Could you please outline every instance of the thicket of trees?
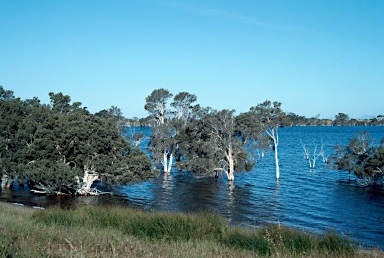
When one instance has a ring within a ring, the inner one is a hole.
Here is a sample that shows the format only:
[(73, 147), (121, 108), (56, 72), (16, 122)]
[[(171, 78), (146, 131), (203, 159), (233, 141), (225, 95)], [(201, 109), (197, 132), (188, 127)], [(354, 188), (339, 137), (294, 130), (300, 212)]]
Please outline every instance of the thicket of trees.
[(175, 160), (178, 168), (202, 174), (212, 174), (225, 173), (229, 181), (233, 181), (235, 171), (250, 171), (256, 163), (251, 150), (255, 148), (265, 149), (272, 145), (275, 153), (276, 169), (276, 179), (279, 179), (278, 146), (278, 128), (288, 124), (286, 115), (281, 109), (281, 103), (267, 101), (251, 108), (248, 112), (236, 115), (234, 110), (215, 110), (211, 108), (203, 108), (195, 104), (196, 96), (186, 92), (180, 92), (174, 97), (172, 102), (168, 106), (168, 103), (174, 95), (165, 89), (156, 89), (146, 99), (145, 109), (149, 112), (149, 117), (152, 118), (154, 124), (148, 149), (153, 153), (155, 160), (161, 164), (165, 173), (169, 173)]
[[(50, 104), (41, 104), (38, 98), (24, 100), (14, 97), (13, 92), (0, 86), (0, 174), (2, 187), (9, 187), (16, 181), (22, 184), (28, 184), (34, 192), (48, 194), (75, 194), (80, 195), (101, 194), (92, 186), (97, 180), (109, 184), (118, 184), (149, 179), (158, 175), (158, 171), (152, 169), (152, 162), (162, 168), (165, 173), (169, 173), (173, 167), (199, 174), (217, 176), (221, 173), (225, 174), (229, 181), (233, 181), (235, 172), (252, 170), (256, 163), (256, 152), (263, 156), (267, 150), (273, 150), (275, 159), (277, 181), (280, 176), (278, 152), (279, 140), (279, 127), (295, 125), (320, 125), (318, 117), (309, 119), (283, 111), (279, 102), (265, 101), (240, 114), (228, 109), (218, 110), (196, 104), (197, 97), (187, 92), (181, 92), (175, 95), (164, 89), (156, 89), (146, 99), (145, 108), (150, 115), (144, 119), (125, 119), (120, 108), (114, 106), (92, 114), (78, 102), (71, 103), (71, 98), (61, 93), (49, 93)], [(353, 171), (362, 184), (382, 183), (384, 164), (384, 143), (377, 147), (365, 133), (357, 136), (346, 146), (337, 146), (337, 154), (331, 160), (337, 169), (342, 170)], [(144, 124), (153, 126), (148, 149), (152, 153), (153, 161), (137, 146), (145, 135), (131, 132), (129, 138), (122, 137), (127, 125), (138, 126)], [(334, 117), (333, 125), (350, 125), (351, 121), (347, 114), (340, 113)], [(383, 119), (378, 115), (378, 121)]]
[(111, 184), (128, 182), (141, 180), (156, 176), (156, 172), (151, 167), (151, 162), (147, 155), (136, 147), (132, 147), (119, 131), (122, 114), (118, 108), (114, 107), (106, 111), (102, 111), (95, 115), (90, 114), (79, 102), (71, 103), (70, 97), (61, 93), (49, 93), (50, 105), (43, 104), (36, 98), (23, 101), (14, 97), (13, 92), (0, 87), (0, 172), (2, 187), (10, 187), (13, 182), (27, 183), (34, 192), (49, 194), (76, 194), (80, 195), (99, 194), (100, 192), (91, 186), (96, 180)]
[[(281, 108), (281, 103), (277, 102), (266, 101), (253, 107), (247, 112), (236, 115), (235, 110), (215, 110), (211, 108), (203, 108), (196, 104), (196, 96), (185, 92), (178, 93), (172, 100), (173, 94), (165, 89), (156, 89), (146, 99), (145, 109), (149, 112), (148, 120), (153, 126), (148, 150), (153, 153), (156, 162), (161, 165), (165, 173), (169, 173), (175, 161), (178, 169), (200, 174), (218, 175), (218, 173), (224, 173), (229, 181), (233, 181), (235, 172), (252, 170), (256, 163), (254, 152), (261, 152), (263, 156), (267, 149), (272, 149), (275, 157), (276, 170), (276, 179), (279, 180), (280, 173), (278, 153), (279, 139), (279, 127), (297, 125), (304, 121), (322, 121), (317, 118), (306, 120), (294, 114), (284, 112)], [(384, 161), (384, 146), (374, 148), (366, 135), (363, 134), (352, 140), (348, 146), (338, 146), (336, 156), (328, 160), (335, 165), (335, 169), (353, 171), (362, 184), (377, 183), (382, 181)], [(351, 119), (345, 113), (339, 113), (331, 124), (343, 126), (351, 125)], [(328, 159), (322, 147), (317, 155), (315, 148), (314, 157), (308, 157), (310, 167), (314, 168), (316, 160), (320, 155), (326, 163)]]

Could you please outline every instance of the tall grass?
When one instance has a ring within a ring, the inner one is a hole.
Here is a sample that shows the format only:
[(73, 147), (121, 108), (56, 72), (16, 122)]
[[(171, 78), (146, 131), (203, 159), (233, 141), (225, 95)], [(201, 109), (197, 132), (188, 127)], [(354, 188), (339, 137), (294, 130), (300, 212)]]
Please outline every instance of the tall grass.
[(227, 228), (227, 223), (220, 217), (212, 213), (200, 213), (191, 215), (179, 214), (161, 213), (151, 214), (136, 210), (128, 210), (125, 208), (112, 206), (94, 208), (90, 207), (84, 207), (70, 211), (66, 211), (59, 208), (55, 208), (40, 212), (36, 212), (32, 217), (36, 222), (42, 222), (47, 225), (56, 225), (68, 227), (105, 228), (110, 228), (118, 230), (124, 234), (152, 240), (187, 241), (190, 240), (204, 240), (219, 239)]
[(56, 207), (41, 211), (36, 211), (32, 214), (26, 213), (16, 216), (10, 212), (0, 211), (0, 257), (234, 257), (354, 257), (366, 257), (366, 252), (363, 256), (354, 243), (332, 232), (322, 235), (318, 235), (296, 230), (290, 228), (271, 225), (256, 230), (239, 227), (232, 227), (220, 216), (208, 212), (192, 214), (158, 213), (153, 214), (114, 206), (98, 207), (89, 207), (85, 206), (72, 210), (66, 210)]

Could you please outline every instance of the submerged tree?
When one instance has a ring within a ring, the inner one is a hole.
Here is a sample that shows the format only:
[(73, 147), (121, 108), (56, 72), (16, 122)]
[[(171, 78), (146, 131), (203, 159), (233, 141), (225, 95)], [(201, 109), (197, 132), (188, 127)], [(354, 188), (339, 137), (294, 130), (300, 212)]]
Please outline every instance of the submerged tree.
[(307, 145), (305, 144), (301, 141), (304, 153), (304, 159), (308, 160), (309, 166), (312, 170), (313, 169), (316, 167), (316, 162), (319, 157), (322, 157), (323, 162), (326, 163), (328, 159), (328, 156), (325, 155), (323, 142), (321, 140), (320, 149), (319, 151), (317, 148), (317, 144), (313, 144), (313, 153), (310, 153), (309, 149), (305, 146)]
[(248, 112), (236, 116), (234, 110), (213, 110), (209, 108), (205, 109), (193, 104), (196, 100), (196, 96), (183, 91), (174, 97), (171, 107), (167, 107), (167, 101), (173, 96), (168, 90), (159, 89), (154, 91), (147, 97), (145, 108), (157, 123), (153, 128), (149, 148), (157, 162), (162, 164), (165, 173), (169, 173), (175, 158), (178, 169), (184, 169), (197, 173), (212, 173), (225, 172), (229, 181), (234, 181), (234, 172), (252, 169), (256, 162), (249, 151), (255, 147), (262, 149), (262, 156), (273, 141), (276, 164), (276, 177), (279, 178), (278, 148), (278, 128), (284, 125), (285, 113), (280, 109), (281, 103), (266, 101), (253, 108)]
[(158, 123), (153, 127), (148, 148), (153, 154), (155, 160), (161, 163), (165, 173), (170, 173), (175, 157), (179, 162), (181, 158), (180, 144), (176, 139), (177, 136), (186, 125), (187, 121), (192, 117), (192, 111), (197, 107), (192, 105), (196, 100), (196, 96), (186, 92), (181, 92), (176, 95), (168, 108), (167, 104), (168, 100), (174, 95), (165, 89), (156, 89), (146, 99), (145, 109), (149, 112), (151, 117)]
[(280, 169), (279, 165), (278, 152), (279, 138), (278, 129), (286, 124), (286, 114), (282, 111), (281, 107), (281, 103), (276, 101), (272, 103), (268, 100), (264, 101), (266, 102), (261, 103), (256, 106), (251, 108), (250, 111), (254, 113), (257, 118), (260, 122), (262, 127), (273, 142), (273, 147), (275, 159), (276, 173), (276, 180), (279, 180), (280, 176)]
[(205, 110), (207, 111), (201, 118), (191, 120), (181, 134), (179, 139), (183, 144), (183, 153), (186, 159), (178, 166), (196, 173), (205, 173), (218, 175), (219, 171), (225, 173), (229, 181), (234, 181), (234, 171), (250, 171), (256, 163), (250, 156), (246, 147), (250, 139), (256, 134), (257, 127), (250, 128), (250, 124), (255, 125), (246, 114), (235, 117), (235, 110)]
[(350, 140), (347, 146), (335, 146), (336, 151), (336, 155), (332, 157), (332, 162), (337, 170), (344, 170), (349, 172), (349, 174), (353, 171), (358, 180), (361, 185), (368, 185), (372, 183), (378, 184), (382, 184), (382, 181), (384, 173), (384, 149), (383, 140), (380, 146), (376, 147), (372, 138), (367, 132), (362, 132), (360, 133), (356, 133), (355, 137)]

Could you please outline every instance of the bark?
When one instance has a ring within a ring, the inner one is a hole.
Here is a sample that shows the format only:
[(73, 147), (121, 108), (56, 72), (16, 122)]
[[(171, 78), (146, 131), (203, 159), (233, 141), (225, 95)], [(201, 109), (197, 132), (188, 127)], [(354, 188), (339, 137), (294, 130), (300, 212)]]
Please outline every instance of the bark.
[(276, 180), (279, 180), (280, 176), (279, 160), (278, 157), (278, 127), (274, 127), (267, 131), (267, 133), (272, 139), (274, 143), (274, 152), (275, 156), (276, 174)]
[(78, 180), (79, 184), (79, 189), (76, 190), (76, 194), (81, 195), (99, 195), (101, 192), (94, 188), (91, 188), (92, 184), (97, 180), (99, 179), (99, 175), (98, 174), (93, 167), (89, 168), (90, 167), (86, 166), (84, 168), (84, 176), (82, 180), (83, 181)]
[(11, 188), (12, 185), (15, 180), (16, 179), (11, 179), (13, 178), (5, 174), (3, 174), (1, 181), (1, 188), (9, 188), (7, 189)]
[(173, 159), (173, 154), (170, 155), (169, 162), (168, 161), (168, 153), (169, 152), (165, 151), (163, 153), (163, 162), (162, 162), (164, 169), (164, 173), (170, 173), (172, 167)]
[(228, 181), (234, 181), (234, 158), (232, 154), (232, 148), (233, 147), (229, 146), (226, 156), (228, 163), (228, 169), (227, 173)]
[(8, 181), (8, 175), (4, 174), (3, 173), (1, 180), (1, 188), (6, 188)]
[(279, 161), (278, 156), (278, 152), (277, 145), (275, 145), (275, 157), (276, 173), (276, 180), (279, 180), (280, 174)]

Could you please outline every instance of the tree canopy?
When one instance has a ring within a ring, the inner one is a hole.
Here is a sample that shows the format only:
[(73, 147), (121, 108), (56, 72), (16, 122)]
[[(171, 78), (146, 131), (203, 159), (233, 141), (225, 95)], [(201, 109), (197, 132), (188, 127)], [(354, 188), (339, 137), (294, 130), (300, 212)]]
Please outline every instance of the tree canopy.
[(342, 170), (355, 173), (353, 174), (358, 178), (358, 182), (363, 185), (376, 184), (383, 184), (384, 168), (384, 138), (379, 146), (375, 145), (373, 140), (367, 132), (356, 133), (355, 138), (352, 138), (346, 146), (335, 146), (336, 154), (332, 158), (332, 163), (337, 170)]
[[(234, 181), (234, 171), (251, 171), (256, 162), (250, 152), (250, 148), (257, 147), (268, 148), (270, 141), (266, 140), (264, 133), (271, 128), (280, 125), (280, 121), (284, 115), (280, 108), (280, 103), (274, 102), (271, 110), (263, 110), (267, 107), (271, 106), (271, 102), (266, 101), (264, 109), (257, 108), (237, 116), (235, 110), (215, 110), (211, 108), (204, 108), (194, 104), (197, 99), (195, 95), (185, 92), (178, 93), (169, 107), (166, 102), (174, 95), (165, 89), (159, 89), (153, 91), (146, 99), (147, 103), (145, 108), (157, 123), (153, 128), (150, 142), (148, 148), (153, 154), (154, 159), (162, 165), (164, 172), (169, 173), (175, 161), (178, 169), (190, 171), (194, 173), (216, 175), (220, 172), (225, 173), (229, 181)], [(261, 111), (265, 111), (268, 116), (268, 121), (264, 121), (265, 117), (261, 116)]]
[[(10, 92), (4, 91), (1, 87), (2, 96), (7, 95), (0, 99), (0, 164), (3, 187), (10, 186), (15, 179), (22, 179), (28, 182), (33, 191), (51, 194), (65, 193), (70, 194), (88, 194), (95, 193), (91, 188), (93, 182), (97, 180), (107, 183), (115, 184), (142, 180), (156, 176), (156, 172), (151, 169), (151, 161), (140, 149), (130, 146), (129, 142), (119, 133), (116, 123), (111, 123), (110, 119), (90, 114), (86, 109), (82, 108), (80, 102), (70, 103), (70, 97), (61, 93), (49, 93), (51, 101), (50, 105), (41, 105), (37, 98), (24, 101), (11, 97)], [(116, 116), (122, 115), (117, 107), (110, 111)]]

